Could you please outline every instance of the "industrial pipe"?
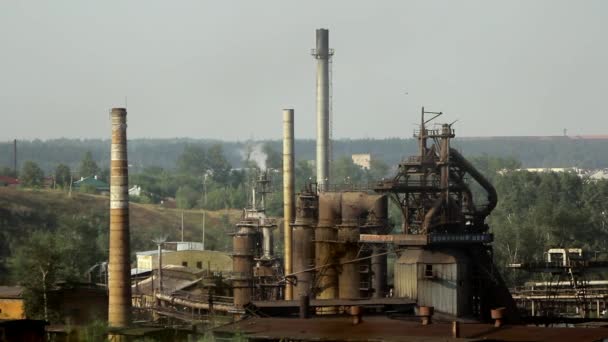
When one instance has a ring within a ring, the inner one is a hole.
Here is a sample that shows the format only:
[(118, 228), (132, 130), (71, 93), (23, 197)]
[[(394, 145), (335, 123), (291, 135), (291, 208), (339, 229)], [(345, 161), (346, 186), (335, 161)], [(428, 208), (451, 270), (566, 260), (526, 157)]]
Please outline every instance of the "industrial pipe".
[(157, 293), (156, 296), (157, 299), (168, 302), (172, 304), (176, 304), (196, 309), (200, 309), (209, 310), (213, 309), (214, 311), (231, 312), (234, 308), (233, 306), (222, 304), (217, 304), (215, 303), (211, 305), (208, 303), (204, 303), (190, 300), (182, 298), (175, 297), (168, 295)]
[(274, 255), (273, 236), (272, 232), (273, 228), (272, 226), (263, 226), (262, 229), (262, 242), (263, 258), (267, 259), (271, 259)]
[(451, 148), (450, 151), (450, 157), (454, 159), (454, 161), (462, 167), (476, 180), (478, 184), (483, 187), (487, 194), (488, 203), (485, 209), (477, 213), (485, 216), (489, 215), (496, 206), (497, 202), (497, 193), (493, 185), (465, 158), (455, 149)]
[[(284, 270), (285, 274), (292, 274), (292, 225), (294, 218), (295, 209), (294, 204), (295, 181), (294, 176), (294, 109), (283, 109), (283, 178), (284, 224)], [(291, 284), (287, 283), (285, 289), (285, 300), (293, 300), (293, 289)]]
[[(381, 298), (385, 297), (387, 285), (387, 255), (384, 253), (386, 248), (383, 244), (373, 244), (372, 247), (371, 268), (372, 274), (372, 280), (373, 298)], [(374, 214), (376, 222), (372, 222), (380, 228), (373, 233), (378, 234), (386, 234), (388, 222), (388, 197), (385, 195), (375, 195), (373, 196), (369, 196), (373, 203), (371, 211)]]
[(108, 277), (109, 298), (108, 317), (108, 323), (110, 327), (128, 327), (131, 321), (130, 245), (129, 222), (128, 173), (126, 122), (127, 113), (125, 108), (112, 108), (111, 113), (112, 136), (111, 147), (110, 210), (109, 256)]

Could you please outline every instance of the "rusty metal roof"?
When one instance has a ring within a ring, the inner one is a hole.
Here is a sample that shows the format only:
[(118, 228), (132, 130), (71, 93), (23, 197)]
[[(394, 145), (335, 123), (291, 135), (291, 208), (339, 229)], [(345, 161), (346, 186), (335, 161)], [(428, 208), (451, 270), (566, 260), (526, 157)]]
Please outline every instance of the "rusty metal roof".
[[(425, 327), (418, 322), (404, 321), (373, 316), (363, 317), (363, 323), (356, 325), (352, 325), (352, 319), (345, 316), (341, 317), (302, 319), (276, 318), (252, 318), (214, 329), (215, 334), (235, 334), (257, 340), (288, 338), (292, 340), (319, 341), (439, 341), (452, 340), (451, 335), (452, 323), (434, 323)], [(579, 342), (594, 341), (601, 341), (608, 336), (608, 329), (598, 328), (549, 328), (525, 326), (505, 326), (497, 328), (489, 324), (468, 324), (460, 323), (461, 340), (466, 341), (493, 340), (498, 341), (575, 341)]]

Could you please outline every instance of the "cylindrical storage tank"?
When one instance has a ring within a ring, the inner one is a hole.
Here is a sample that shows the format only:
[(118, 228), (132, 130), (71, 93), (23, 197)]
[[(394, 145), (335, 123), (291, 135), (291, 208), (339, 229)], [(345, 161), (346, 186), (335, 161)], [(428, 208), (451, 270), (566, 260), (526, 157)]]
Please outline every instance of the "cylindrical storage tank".
[(314, 260), (315, 255), (313, 242), (314, 234), (313, 228), (316, 224), (316, 219), (317, 196), (311, 193), (301, 193), (296, 200), (296, 218), (293, 227), (293, 272), (297, 279), (293, 294), (294, 298), (300, 298), (300, 296), (310, 296), (312, 287), (313, 276)]
[(358, 243), (357, 243), (359, 234), (357, 225), (341, 224), (338, 229), (338, 239), (342, 244), (343, 252), (339, 260), (341, 269), (338, 279), (339, 287), (339, 291), (338, 295), (340, 299), (356, 299), (360, 298), (360, 277), (359, 262), (353, 262), (353, 260), (357, 258), (358, 250)]
[(111, 144), (110, 215), (109, 250), (108, 281), (109, 296), (108, 321), (109, 327), (128, 327), (131, 322), (131, 284), (129, 217), (127, 142), (126, 131), (127, 127), (126, 118), (127, 113), (125, 108), (112, 108), (111, 113), (112, 139)]
[(252, 293), (252, 279), (254, 263), (255, 237), (256, 233), (254, 223), (243, 221), (237, 224), (238, 231), (233, 236), (233, 275), (232, 279), (234, 300), (235, 307), (242, 308), (251, 301)]
[[(317, 275), (316, 273), (318, 288), (317, 299), (334, 299), (338, 298), (338, 274), (336, 265), (338, 262), (337, 227), (341, 222), (341, 193), (333, 192), (325, 192), (319, 194), (318, 222), (315, 231), (315, 265), (317, 269)], [(317, 314), (332, 314), (337, 312), (336, 307), (323, 307), (317, 309)]]
[(342, 223), (338, 227), (338, 240), (342, 245), (342, 252), (340, 260), (341, 271), (339, 275), (339, 299), (355, 299), (360, 298), (360, 275), (359, 262), (353, 262), (357, 257), (359, 250), (359, 227), (361, 224), (359, 217), (363, 209), (366, 194), (361, 192), (347, 192), (342, 194), (341, 208), (342, 216)]

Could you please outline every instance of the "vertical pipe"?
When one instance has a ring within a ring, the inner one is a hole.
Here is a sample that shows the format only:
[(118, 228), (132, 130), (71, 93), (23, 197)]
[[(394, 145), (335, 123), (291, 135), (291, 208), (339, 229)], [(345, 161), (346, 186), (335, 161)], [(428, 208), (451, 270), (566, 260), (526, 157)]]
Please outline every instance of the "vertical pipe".
[(267, 259), (271, 259), (272, 258), (274, 254), (273, 245), (273, 227), (271, 226), (263, 226), (262, 229), (262, 235), (263, 239), (262, 242), (263, 258)]
[(316, 29), (316, 50), (314, 50), (313, 55), (317, 61), (316, 103), (317, 115), (317, 131), (316, 154), (317, 180), (320, 189), (325, 191), (325, 187), (329, 182), (329, 114), (329, 60), (332, 55), (329, 46), (328, 29)]
[(128, 327), (131, 321), (131, 299), (130, 266), (129, 208), (128, 193), (128, 174), (126, 124), (126, 117), (127, 113), (125, 108), (113, 108), (111, 112), (112, 133), (111, 152), (110, 210), (109, 257), (109, 301), (108, 322), (110, 327)]
[(13, 159), (14, 165), (14, 170), (15, 178), (18, 178), (17, 158), (17, 141), (18, 140), (14, 139), (13, 146), (13, 153), (14, 161)]
[[(386, 296), (387, 282), (387, 263), (386, 246), (374, 244), (372, 248), (371, 269), (372, 273), (372, 287), (374, 291), (372, 297), (375, 298), (382, 298)], [(371, 223), (376, 225), (381, 228), (375, 230), (375, 234), (386, 234), (388, 222), (388, 197), (385, 195), (376, 197), (372, 196), (369, 198), (374, 198), (372, 209), (374, 216), (374, 218)]]
[(385, 247), (383, 246), (374, 244), (372, 247), (371, 268), (372, 274), (372, 287), (374, 291), (372, 295), (373, 298), (381, 298), (385, 297), (386, 293), (387, 269), (387, 255), (383, 253), (385, 253)]
[(299, 307), (299, 318), (301, 319), (305, 319), (309, 318), (310, 304), (310, 297), (307, 295), (302, 295), (298, 298), (300, 298)]
[(206, 215), (206, 211), (203, 211), (203, 217), (202, 234), (202, 249), (205, 250), (205, 233)]
[(535, 307), (535, 302), (533, 299), (531, 302), (531, 315), (532, 317), (536, 316)]
[(159, 286), (158, 289), (160, 294), (164, 293), (163, 292), (162, 273), (162, 242), (159, 242), (158, 245), (158, 282)]
[[(294, 218), (294, 191), (295, 187), (294, 170), (294, 109), (283, 109), (283, 169), (284, 225), (284, 268), (285, 274), (292, 274), (292, 225)], [(291, 284), (286, 284), (285, 293), (285, 300), (293, 300), (293, 289)]]

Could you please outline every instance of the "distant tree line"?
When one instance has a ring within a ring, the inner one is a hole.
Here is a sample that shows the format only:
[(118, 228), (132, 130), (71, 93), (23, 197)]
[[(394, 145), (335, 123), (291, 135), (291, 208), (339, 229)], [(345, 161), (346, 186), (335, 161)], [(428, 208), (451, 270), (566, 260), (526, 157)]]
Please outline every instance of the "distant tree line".
[[(585, 168), (608, 168), (608, 140), (579, 140), (566, 137), (556, 137), (544, 139), (520, 138), (455, 139), (452, 144), (466, 156), (475, 156), (485, 154), (496, 157), (517, 159), (524, 167), (564, 167), (575, 166)], [(148, 167), (158, 167), (172, 171), (177, 167), (178, 158), (187, 146), (196, 146), (206, 149), (219, 144), (227, 161), (235, 168), (242, 168), (248, 147), (253, 145), (266, 146), (280, 154), (276, 157), (280, 159), (282, 151), (281, 140), (273, 140), (233, 142), (198, 139), (134, 139), (129, 141), (128, 149), (130, 169), (138, 173)], [(78, 168), (84, 154), (90, 152), (93, 160), (103, 169), (109, 168), (110, 146), (109, 140), (93, 139), (86, 140), (72, 139), (56, 139), (48, 140), (18, 141), (19, 170), (23, 167), (23, 163), (28, 160), (36, 162), (45, 173), (50, 174), (60, 162), (74, 169)], [(357, 153), (369, 153), (393, 167), (404, 157), (415, 153), (418, 142), (414, 139), (388, 138), (386, 139), (339, 139), (332, 142), (333, 154), (335, 160)], [(297, 160), (315, 160), (315, 141), (298, 139), (295, 143), (295, 152)], [(13, 163), (12, 142), (2, 142), (0, 146), (0, 170), (5, 175), (11, 172)]]

